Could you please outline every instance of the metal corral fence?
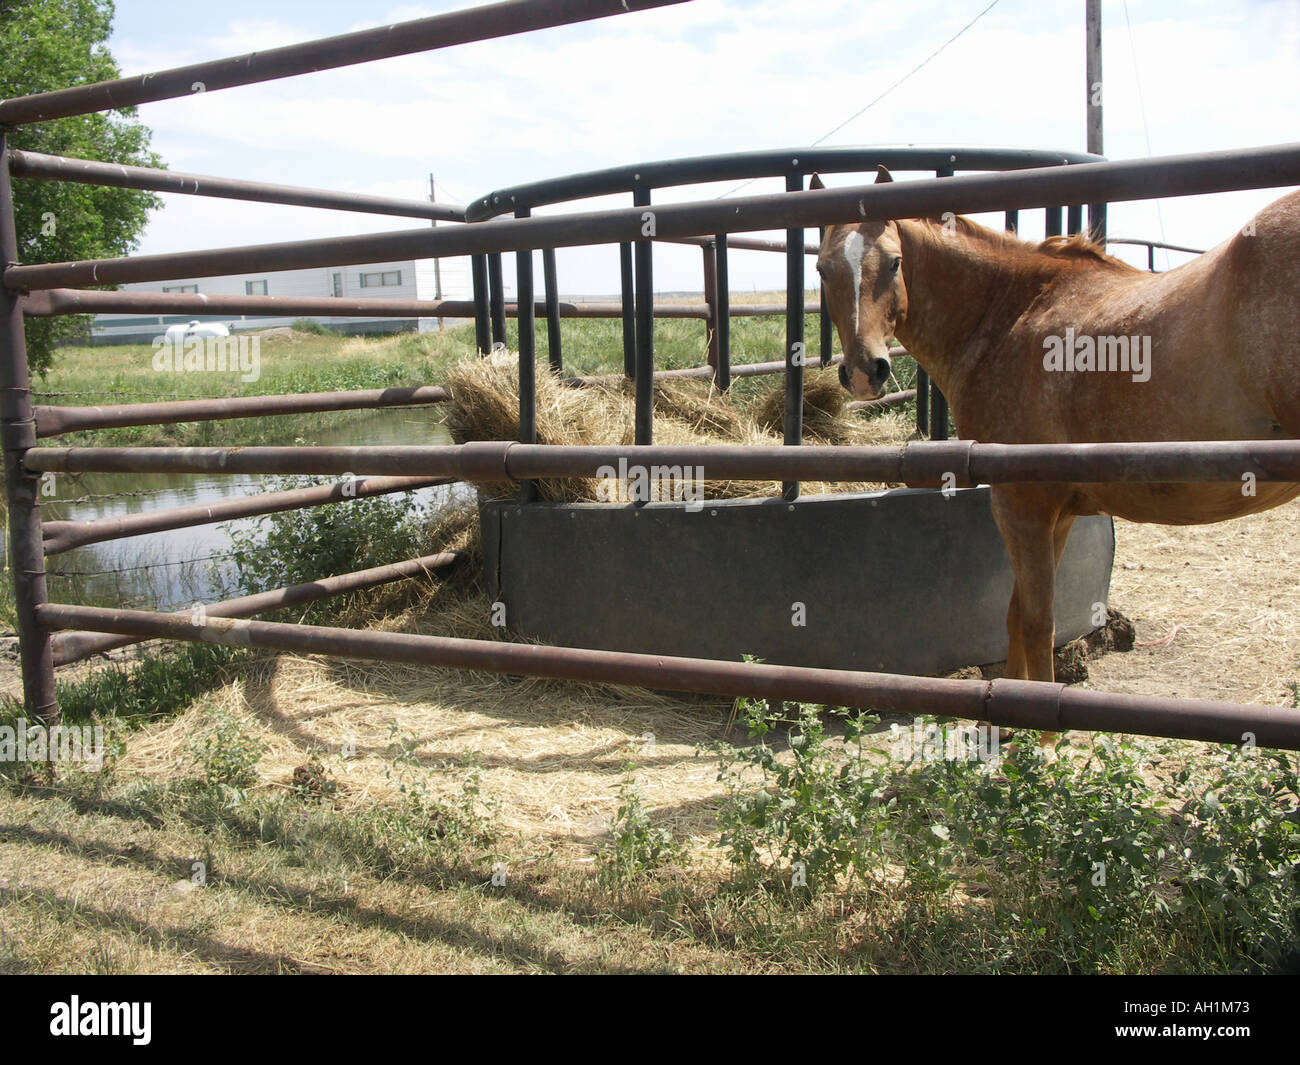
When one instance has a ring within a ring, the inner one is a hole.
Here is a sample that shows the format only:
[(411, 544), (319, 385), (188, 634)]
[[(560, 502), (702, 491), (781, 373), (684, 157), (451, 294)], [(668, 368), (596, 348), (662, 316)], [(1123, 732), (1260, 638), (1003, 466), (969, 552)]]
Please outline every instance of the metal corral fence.
[[(1251, 733), (1261, 745), (1300, 749), (1300, 713), (1282, 708), (1115, 695), (1018, 680), (962, 681), (246, 621), (257, 612), (419, 574), (452, 561), (445, 553), (206, 606), (202, 617), (49, 603), (45, 583), (44, 556), (79, 544), (460, 480), (519, 482), (550, 476), (590, 476), (621, 458), (648, 465), (702, 465), (708, 478), (783, 479), (793, 493), (800, 479), (879, 480), (931, 486), (950, 473), (958, 485), (1055, 480), (1170, 482), (1263, 480), (1300, 481), (1300, 441), (1260, 441), (1012, 446), (962, 441), (921, 442), (900, 447), (663, 447), (652, 444), (653, 314), (652, 293), (651, 241), (644, 233), (645, 211), (654, 210), (656, 239), (713, 243), (714, 303), (705, 308), (716, 327), (725, 322), (726, 249), (749, 246), (730, 233), (787, 229), (787, 357), (765, 368), (785, 370), (792, 398), (801, 395), (804, 229), (851, 221), (939, 214), (1047, 209), (1049, 231), (1065, 205), (1300, 184), (1300, 144), (1119, 163), (1031, 158), (1008, 172), (648, 207), (648, 193), (690, 173), (668, 162), (632, 171), (631, 208), (529, 217), (548, 186), (534, 185), (529, 203), (480, 200), (463, 217), (455, 207), (119, 167), (12, 152), (0, 141), (0, 414), (24, 692), (29, 714), (55, 721), (53, 666), (138, 639), (163, 638), (498, 671), (981, 719), (1008, 726), (1126, 731), (1235, 744)], [(474, 312), (481, 350), (504, 334), (504, 315), (512, 310), (519, 319), (520, 440), (429, 447), (37, 448), (37, 439), (78, 429), (436, 402), (447, 397), (438, 387), (69, 409), (32, 406), (22, 316), (121, 310), (387, 314), (423, 317), (455, 314), (445, 302), (229, 297), (88, 291), (87, 286), (223, 274), (238, 269), (288, 269), (463, 255), (476, 256)], [(85, 181), (450, 221), (477, 219), (470, 224), (347, 237), (72, 263), (18, 264), (10, 175)], [(607, 243), (630, 250), (634, 275), (629, 284), (625, 249), (622, 315), (633, 336), (629, 369), (637, 384), (636, 445), (625, 447), (539, 447), (534, 430), (535, 317), (540, 310), (552, 322), (557, 300), (535, 304), (531, 251)], [(512, 0), (506, 3), (231, 59), (0, 103), (0, 128), (190, 94), (196, 81), (213, 90), (671, 3), (678, 0)], [(41, 523), (37, 479), (47, 471), (354, 474), (365, 480), (116, 519)], [(883, 150), (854, 158), (819, 150), (694, 161), (730, 175), (785, 173), (790, 188), (812, 169), (891, 161)], [(493, 297), (492, 261), (506, 251), (518, 252), (517, 304)], [(727, 374), (721, 339), (713, 365), (685, 373)], [(594, 194), (569, 179), (560, 179), (560, 198)], [(601, 173), (624, 190), (626, 169)], [(1069, 208), (1071, 230), (1082, 221), (1078, 208)], [(519, 217), (489, 219), (499, 206)], [(943, 160), (921, 164), (942, 176)], [(894, 158), (901, 170), (918, 157)]]

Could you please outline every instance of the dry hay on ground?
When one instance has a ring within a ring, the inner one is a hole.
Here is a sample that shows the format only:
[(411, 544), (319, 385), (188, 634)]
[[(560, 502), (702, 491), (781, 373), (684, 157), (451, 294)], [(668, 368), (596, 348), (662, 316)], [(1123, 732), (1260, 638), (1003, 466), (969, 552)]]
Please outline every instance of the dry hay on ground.
[[(517, 836), (581, 861), (608, 839), (628, 761), (635, 762), (635, 779), (655, 820), (698, 851), (716, 842), (716, 812), (724, 790), (710, 744), (743, 737), (729, 726), (733, 704), (725, 699), (678, 696), (610, 685), (574, 684), (460, 671), (280, 656), (220, 691), (215, 702), (243, 715), (270, 746), (259, 770), (269, 786), (287, 788), (314, 748), (343, 788), (337, 801), (344, 811), (400, 799), (389, 776), (391, 731), (416, 738), (421, 763), (480, 764), (482, 794), (499, 805), (498, 821)], [(1300, 506), (1293, 505), (1221, 525), (1177, 528), (1120, 523), (1111, 604), (1136, 622), (1137, 648), (1089, 661), (1089, 687), (1114, 692), (1287, 705), (1300, 674), (1300, 588), (1284, 579), (1300, 547)], [(487, 599), (463, 578), (441, 585), (421, 604), (380, 624), (383, 629), (485, 639), (502, 638), (490, 625)], [(185, 772), (187, 744), (204, 719), (198, 707), (177, 720), (147, 727), (131, 739), (122, 770), (154, 778)], [(461, 778), (454, 774), (433, 781), (444, 799), (453, 796)], [(1177, 745), (1188, 759), (1220, 748), (1190, 743)], [(345, 761), (337, 757), (347, 743), (355, 745), (355, 756)], [(1074, 743), (1087, 746), (1088, 734), (1074, 734)]]
[[(750, 407), (702, 382), (658, 382), (654, 391), (656, 445), (770, 444), (782, 444), (783, 391), (776, 388), (778, 400), (763, 400)], [(634, 397), (631, 384), (620, 379), (579, 388), (566, 385), (545, 372), (537, 378), (537, 442), (547, 445), (631, 445), (634, 441)], [(455, 442), (519, 439), (517, 370), (512, 360), (471, 358), (448, 369), (443, 382), (453, 398), (447, 412), (447, 426)], [(891, 410), (869, 418), (845, 411), (842, 398), (837, 408), (830, 391), (840, 391), (831, 371), (808, 371), (805, 386), (805, 428), (809, 438), (845, 444), (900, 445), (908, 440), (912, 428), (905, 414)], [(568, 478), (539, 481), (539, 497), (552, 501), (595, 502), (609, 498), (596, 478)], [(780, 484), (772, 481), (707, 481), (704, 497), (714, 499), (779, 494)], [(888, 486), (873, 482), (811, 482), (802, 483), (805, 494), (874, 490)], [(514, 495), (515, 488), (505, 483), (479, 486), (487, 494)], [(768, 408), (779, 401), (782, 416), (774, 419)]]
[[(314, 751), (338, 786), (337, 807), (341, 812), (403, 802), (394, 770), (395, 741), (414, 739), (420, 765), (430, 770), (429, 794), (445, 802), (454, 800), (469, 766), (479, 767), (483, 795), (495, 808), (494, 821), (512, 835), (560, 848), (579, 858), (595, 849), (608, 832), (627, 763), (632, 761), (646, 804), (678, 839), (706, 839), (715, 831), (716, 763), (696, 750), (722, 736), (733, 705), (727, 700), (678, 696), (609, 684), (583, 684), (429, 667), (280, 655), (254, 667), (182, 716), (134, 734), (117, 769), (121, 774), (165, 781), (197, 773), (189, 747), (214, 708), (233, 715), (267, 746), (257, 770), (265, 786), (287, 789)], [(502, 637), (490, 623), (490, 604), (479, 591), (455, 581), (438, 589), (426, 603), (372, 627), (381, 630), (483, 639)]]
[(1137, 645), (1131, 653), (1109, 655), (1089, 665), (1092, 688), (1136, 694), (1290, 706), (1294, 695), (1290, 685), (1300, 681), (1300, 586), (1290, 577), (1300, 559), (1300, 505), (1294, 502), (1269, 511), (1213, 525), (1177, 527), (1116, 522), (1116, 558), (1109, 601), (1137, 625)]

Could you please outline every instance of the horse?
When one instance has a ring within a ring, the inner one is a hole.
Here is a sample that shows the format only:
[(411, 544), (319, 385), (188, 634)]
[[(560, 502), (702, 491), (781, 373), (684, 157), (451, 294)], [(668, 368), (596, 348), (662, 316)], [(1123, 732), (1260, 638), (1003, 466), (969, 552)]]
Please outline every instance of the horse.
[[(891, 373), (888, 341), (895, 336), (947, 396), (959, 437), (985, 442), (1024, 443), (1292, 439), (1300, 435), (1300, 194), (1295, 191), (1262, 210), (1238, 233), (1195, 259), (1163, 274), (1149, 274), (1114, 258), (1083, 234), (1031, 243), (954, 215), (829, 226), (821, 245), (817, 267), (843, 352), (839, 381), (860, 400), (879, 397)], [(1300, 483), (1259, 483), (1244, 477), (1243, 483), (1149, 484), (1082, 483), (992, 485), (991, 509), (1010, 558), (1015, 581), (1007, 614), (1007, 678), (1053, 682), (1055, 572), (1075, 517), (1102, 513), (1137, 522), (1176, 525), (1213, 523), (1276, 507), (1300, 495)], [(893, 178), (879, 166), (877, 183)]]

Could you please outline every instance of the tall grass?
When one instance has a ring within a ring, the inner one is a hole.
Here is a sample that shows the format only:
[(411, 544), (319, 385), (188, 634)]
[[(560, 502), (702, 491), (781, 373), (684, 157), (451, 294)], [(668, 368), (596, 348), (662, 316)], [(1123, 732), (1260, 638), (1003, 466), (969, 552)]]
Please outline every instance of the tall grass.
[[(443, 332), (364, 338), (325, 333), (268, 339), (261, 345), (261, 374), (257, 381), (244, 383), (234, 374), (157, 372), (152, 367), (153, 349), (148, 345), (66, 348), (37, 391), (87, 393), (37, 400), (71, 406), (112, 403), (117, 392), (121, 402), (145, 402), (152, 398), (219, 395), (240, 396), (417, 386), (441, 383), (442, 370), (476, 351), (473, 324), (453, 327)], [(311, 444), (319, 434), (347, 424), (358, 415), (340, 412), (161, 426), (145, 426), (69, 434), (58, 439), (62, 445), (231, 445), (274, 442)], [(565, 319), (560, 330), (565, 375), (621, 372), (623, 364), (622, 320)], [(708, 336), (704, 322), (662, 318), (655, 323), (655, 368), (682, 369), (706, 364)], [(733, 318), (731, 324), (731, 360), (736, 364), (783, 359), (786, 333), (783, 316)], [(737, 380), (734, 388), (743, 399), (772, 386), (774, 378)], [(819, 357), (817, 315), (808, 315), (804, 325), (810, 359)], [(896, 362), (895, 373), (903, 387), (908, 387), (915, 367), (906, 356)], [(546, 329), (537, 331), (537, 359), (544, 366), (550, 357)], [(507, 321), (507, 348), (517, 351), (517, 323)]]

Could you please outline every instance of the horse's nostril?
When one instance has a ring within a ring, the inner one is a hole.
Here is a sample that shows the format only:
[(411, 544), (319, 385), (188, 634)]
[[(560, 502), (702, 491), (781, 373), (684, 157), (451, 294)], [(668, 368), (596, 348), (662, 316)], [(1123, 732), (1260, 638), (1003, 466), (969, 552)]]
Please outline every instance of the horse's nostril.
[(890, 362), (882, 357), (871, 360), (869, 374), (872, 379), (884, 380), (888, 378), (891, 370)]
[(841, 364), (838, 371), (838, 377), (841, 384), (846, 390), (850, 387), (848, 374), (845, 365)]

